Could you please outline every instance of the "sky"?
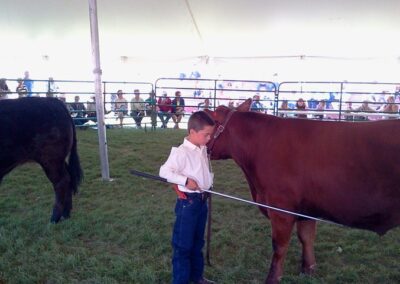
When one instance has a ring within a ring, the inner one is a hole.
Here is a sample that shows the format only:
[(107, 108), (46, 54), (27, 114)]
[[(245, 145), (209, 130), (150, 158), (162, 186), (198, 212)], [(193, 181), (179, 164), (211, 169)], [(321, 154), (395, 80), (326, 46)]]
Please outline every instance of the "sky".
[[(154, 0), (139, 1), (118, 0), (97, 0), (101, 59), (103, 78), (111, 80), (153, 80), (158, 77), (177, 76), (182, 73), (189, 74), (193, 71), (199, 71), (204, 78), (219, 78), (270, 80), (350, 80), (399, 82), (400, 69), (400, 1), (388, 0), (384, 1), (368, 0), (363, 1), (325, 0)], [(21, 77), (25, 70), (29, 70), (33, 78), (46, 78), (50, 76), (61, 79), (87, 80), (93, 78), (93, 67), (91, 50), (88, 0), (2, 0), (0, 15), (0, 38), (2, 45), (0, 77), (12, 78)]]

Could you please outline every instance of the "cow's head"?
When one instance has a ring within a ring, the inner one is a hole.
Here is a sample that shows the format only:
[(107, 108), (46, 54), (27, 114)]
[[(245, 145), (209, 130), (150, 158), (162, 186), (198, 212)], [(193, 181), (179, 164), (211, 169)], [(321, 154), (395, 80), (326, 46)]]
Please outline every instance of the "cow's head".
[(220, 106), (215, 109), (215, 111), (205, 110), (214, 120), (216, 124), (213, 134), (210, 140), (207, 145), (210, 155), (211, 159), (226, 159), (231, 158), (229, 145), (233, 142), (234, 137), (230, 136), (229, 129), (232, 125), (231, 117), (232, 118), (235, 112), (242, 112), (249, 111), (253, 99), (248, 99), (236, 108), (232, 109), (225, 106)]

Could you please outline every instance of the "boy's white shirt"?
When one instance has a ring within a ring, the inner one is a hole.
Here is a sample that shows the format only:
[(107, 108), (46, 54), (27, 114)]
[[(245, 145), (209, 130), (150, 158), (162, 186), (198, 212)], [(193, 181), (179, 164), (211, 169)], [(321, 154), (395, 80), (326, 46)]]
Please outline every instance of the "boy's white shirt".
[(184, 186), (188, 177), (196, 181), (200, 189), (205, 190), (209, 189), (213, 183), (213, 173), (210, 172), (206, 146), (202, 146), (198, 147), (185, 138), (183, 143), (178, 147), (172, 147), (171, 152), (167, 160), (160, 168), (159, 175), (164, 178), (166, 178), (169, 182), (178, 184), (179, 191), (191, 193), (196, 192), (200, 193), (200, 190), (194, 191), (189, 189)]

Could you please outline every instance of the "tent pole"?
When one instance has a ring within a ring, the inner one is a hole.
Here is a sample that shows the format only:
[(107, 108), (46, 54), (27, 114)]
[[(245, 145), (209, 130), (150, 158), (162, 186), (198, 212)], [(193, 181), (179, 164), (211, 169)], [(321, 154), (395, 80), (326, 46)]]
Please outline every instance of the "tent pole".
[(101, 172), (103, 181), (110, 181), (107, 144), (106, 135), (106, 130), (104, 116), (104, 100), (102, 92), (101, 80), (101, 76), (102, 72), (100, 65), (99, 37), (98, 29), (97, 6), (97, 0), (89, 0), (89, 10), (90, 22), (91, 36), (92, 56), (94, 64), (94, 68), (93, 72), (94, 76), (94, 85), (95, 89), (97, 122), (98, 128), (99, 147), (101, 166)]

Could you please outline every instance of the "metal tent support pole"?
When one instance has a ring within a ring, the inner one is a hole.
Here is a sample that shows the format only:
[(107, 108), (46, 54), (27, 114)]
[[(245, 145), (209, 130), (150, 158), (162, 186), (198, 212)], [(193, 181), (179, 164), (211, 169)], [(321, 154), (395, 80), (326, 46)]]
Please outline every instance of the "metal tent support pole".
[(97, 0), (89, 0), (89, 10), (90, 22), (91, 36), (92, 54), (94, 65), (94, 79), (96, 102), (96, 108), (98, 128), (99, 147), (101, 167), (102, 179), (105, 181), (110, 181), (107, 144), (106, 135), (106, 129), (104, 117), (104, 100), (102, 92), (101, 80), (101, 76), (102, 72), (100, 65), (99, 37), (98, 29), (97, 8)]

